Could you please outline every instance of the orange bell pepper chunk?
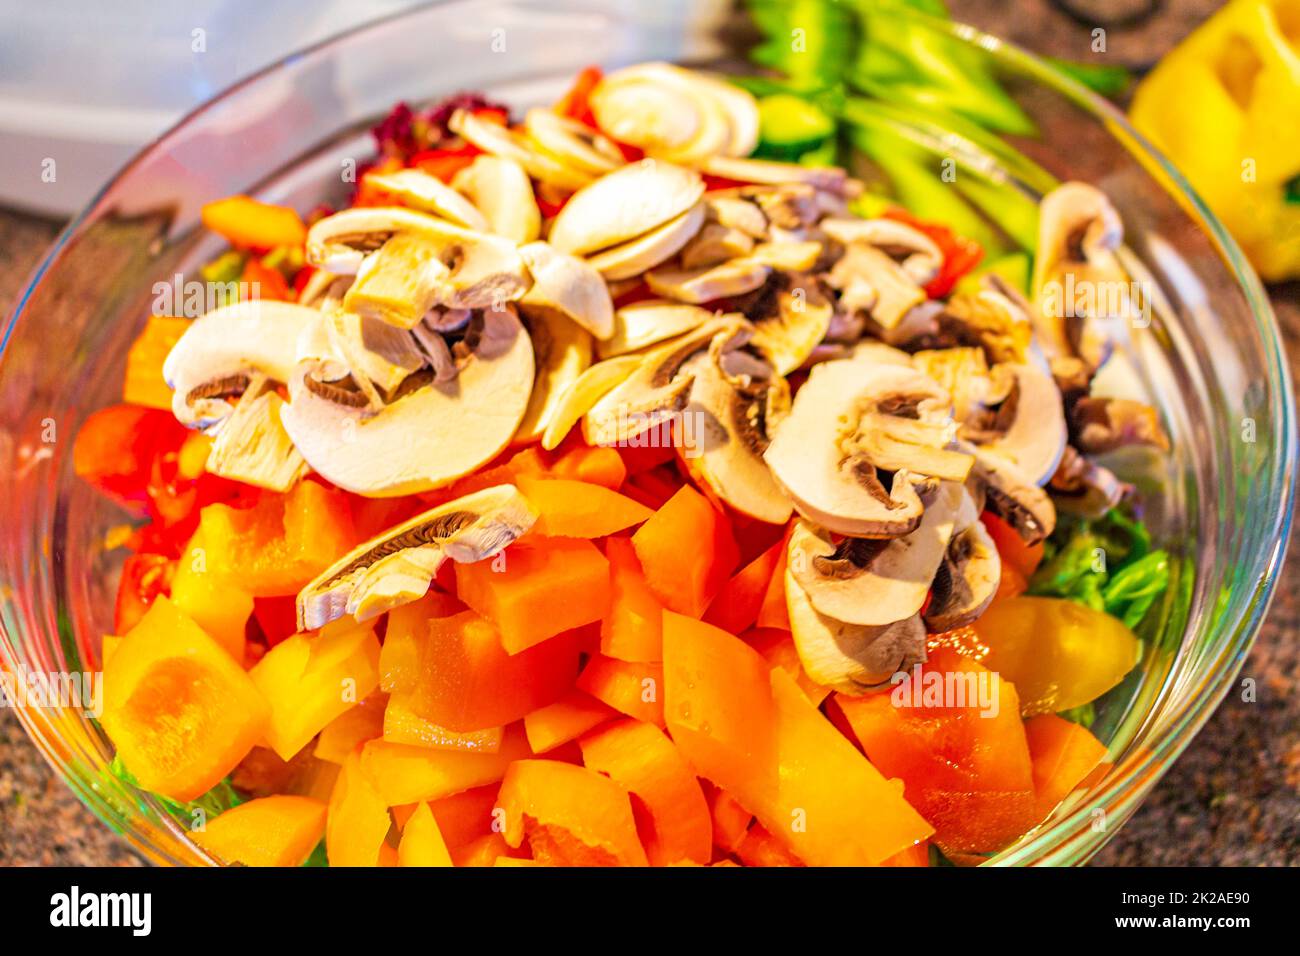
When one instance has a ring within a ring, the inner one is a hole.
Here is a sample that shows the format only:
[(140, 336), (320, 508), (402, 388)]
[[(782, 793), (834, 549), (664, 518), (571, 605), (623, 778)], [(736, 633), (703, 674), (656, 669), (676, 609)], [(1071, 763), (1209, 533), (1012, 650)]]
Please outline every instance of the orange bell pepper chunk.
[(455, 866), (477, 868), (511, 864), (500, 862), (504, 859), (513, 859), (522, 856), (522, 852), (510, 847), (501, 833), (492, 832), (451, 850), (451, 857)]
[(364, 743), (382, 736), (385, 707), (388, 699), (386, 694), (377, 693), (371, 695), (335, 718), (323, 728), (317, 738), (313, 754), (319, 760), (341, 765), (351, 753)]
[(936, 828), (935, 841), (943, 851), (982, 853), (998, 851), (1038, 822), (1031, 760), (1015, 687), (995, 673), (944, 646), (931, 652), (918, 683), (913, 677), (888, 692), (853, 699), (837, 693), (836, 700), (871, 762), (885, 774), (903, 780), (908, 801)]
[(578, 539), (539, 539), (524, 546), (516, 543), (494, 559), (455, 566), (458, 596), (473, 609), (496, 624), (507, 652), (514, 655), (563, 632), (600, 620), (608, 609), (610, 594), (609, 565), (604, 555), (589, 541)]
[(494, 727), (471, 731), (454, 731), (426, 719), (411, 709), (406, 699), (408, 695), (393, 695), (384, 711), (382, 738), (391, 742), (435, 749), (457, 750), (471, 752), (494, 753), (499, 750), (504, 731), (504, 726)]
[(793, 679), (814, 706), (819, 706), (831, 693), (831, 689), (817, 684), (805, 673), (790, 632), (778, 629), (758, 628), (740, 635), (747, 643), (761, 654), (771, 667), (780, 667)]
[(627, 468), (621, 455), (613, 448), (580, 445), (559, 455), (549, 470), (556, 478), (576, 480), (597, 485), (617, 492), (627, 478)]
[(737, 845), (735, 852), (745, 866), (758, 867), (801, 867), (805, 865), (783, 842), (775, 837), (760, 824), (756, 823), (748, 829)]
[(1026, 544), (1023, 539), (1007, 522), (990, 512), (985, 511), (981, 515), (981, 521), (993, 539), (1003, 564), (1012, 568), (1024, 579), (1032, 577), (1044, 556), (1044, 547), (1042, 542), (1032, 545)]
[(105, 672), (102, 725), (116, 747), (118, 755), (142, 787), (179, 801), (194, 800), (219, 783), (249, 752), (264, 734), (269, 722), (269, 706), (245, 672), (228, 653), (164, 596), (160, 596), (117, 648)]
[(381, 857), (391, 822), (387, 803), (378, 791), (366, 771), (362, 758), (363, 751), (356, 751), (345, 760), (337, 778), (329, 800), (326, 824), (326, 854), (331, 866), (375, 867), (381, 864)]
[(880, 865), (888, 867), (929, 867), (929, 841), (923, 841), (897, 853), (883, 861)]
[(271, 649), (249, 672), (251, 680), (271, 706), (271, 715), (265, 738), (268, 745), (284, 760), (290, 760), (333, 720), (352, 708), (378, 687), (380, 645), (370, 624), (357, 624), (350, 617), (332, 623), (314, 634), (295, 634)]
[(787, 563), (786, 543), (783, 539), (778, 557), (761, 602), (755, 621), (755, 626), (759, 628), (769, 628), (790, 631), (791, 627), (785, 596), (785, 575)]
[(711, 625), (666, 611), (663, 624), (664, 674), (664, 710), (669, 734), (695, 772), (732, 793), (752, 810), (744, 795), (775, 787), (775, 709), (772, 702), (767, 661), (741, 640)]
[(753, 814), (746, 809), (730, 794), (718, 788), (711, 788), (709, 802), (712, 825), (712, 839), (714, 846), (725, 852), (735, 853), (754, 819)]
[(196, 531), (178, 560), (171, 584), (171, 598), (176, 607), (192, 619), (227, 651), (237, 663), (245, 659), (247, 622), (254, 612), (254, 601), (251, 595), (232, 585), (225, 576), (210, 570), (209, 562), (212, 558), (207, 548), (201, 531)]
[(207, 203), (201, 209), (201, 220), (206, 227), (226, 239), (232, 246), (265, 251), (278, 246), (296, 246), (305, 243), (306, 228), (300, 216), (293, 208), (265, 203), (244, 195), (237, 195)]
[(435, 749), (392, 743), (381, 739), (369, 741), (361, 750), (361, 762), (367, 776), (389, 806), (433, 800), (502, 780), (511, 763), (531, 755), (521, 725), (515, 724), (507, 727), (499, 750), (494, 754)]
[(227, 810), (205, 824), (204, 829), (192, 833), (195, 841), (208, 852), (230, 864), (237, 863), (254, 867), (295, 867), (304, 864), (325, 833), (327, 806), (324, 801), (296, 795), (273, 795), (249, 801)]
[(661, 727), (665, 726), (663, 695), (664, 671), (662, 664), (645, 662), (625, 662), (595, 654), (588, 662), (577, 680), (577, 688), (621, 713)]
[(163, 378), (162, 367), (167, 356), (191, 323), (186, 317), (154, 316), (148, 318), (145, 328), (132, 344), (128, 352), (122, 400), (131, 404), (168, 411), (172, 409), (172, 391)]
[(430, 801), (428, 805), (448, 846), (454, 849), (485, 835), (504, 828), (504, 813), (497, 808), (499, 784), (494, 783)]
[(710, 602), (723, 586), (739, 560), (738, 549), (725, 516), (691, 486), (683, 486), (643, 524), (631, 538), (650, 589), (665, 607), (675, 612), (697, 618), (703, 615)]
[(534, 711), (524, 717), (524, 726), (529, 745), (534, 754), (543, 754), (565, 743), (575, 740), (586, 732), (616, 716), (618, 712), (606, 704), (579, 690), (575, 690), (558, 701)]
[(1032, 763), (1033, 781), (1037, 800), (1036, 814), (1040, 820), (1045, 819), (1065, 797), (1086, 781), (1107, 756), (1107, 748), (1087, 728), (1053, 714), (1042, 714), (1025, 721), (1025, 733)]
[(398, 864), (403, 867), (452, 867), (452, 859), (437, 823), (428, 805), (422, 802), (417, 806), (404, 826), (398, 848)]
[(559, 478), (536, 478), (521, 475), (516, 482), (520, 491), (539, 512), (539, 517), (531, 532), (549, 537), (599, 538), (614, 534), (646, 520), (653, 512), (643, 505), (601, 485)]
[(554, 761), (533, 759), (514, 762), (502, 783), (498, 802), (505, 812), (505, 842), (518, 849), (527, 836), (535, 860), (558, 866), (647, 866), (647, 857), (637, 834), (629, 795), (617, 782), (588, 769)]
[(650, 828), (643, 843), (650, 865), (664, 866), (686, 860), (702, 864), (710, 862), (713, 822), (700, 784), (671, 741), (659, 728), (641, 721), (625, 719), (593, 731), (579, 740), (585, 767), (605, 774), (636, 796), (648, 812)]
[(738, 635), (753, 626), (764, 603), (774, 571), (785, 551), (785, 541), (779, 541), (766, 550), (731, 578), (709, 605), (703, 620), (731, 633)]
[(631, 541), (626, 538), (617, 537), (606, 540), (606, 554), (611, 570), (611, 599), (609, 609), (601, 623), (600, 650), (606, 656), (626, 661), (653, 662), (662, 660), (662, 624), (663, 606), (648, 587)]
[(472, 732), (503, 726), (561, 698), (574, 685), (579, 659), (578, 634), (564, 633), (510, 656), (495, 625), (472, 610), (445, 616), (427, 616), (432, 603), (446, 599), (430, 597), (391, 612), (380, 663), (383, 688), (415, 715), (453, 732)]

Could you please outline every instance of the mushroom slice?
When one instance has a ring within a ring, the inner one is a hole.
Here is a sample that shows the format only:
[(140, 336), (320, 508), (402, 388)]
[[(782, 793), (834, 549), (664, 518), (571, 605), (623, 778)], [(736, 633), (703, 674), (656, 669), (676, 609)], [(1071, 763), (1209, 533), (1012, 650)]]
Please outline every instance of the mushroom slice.
[(1011, 461), (1025, 477), (1039, 485), (1045, 484), (1056, 471), (1067, 442), (1067, 432), (1061, 395), (1054, 380), (1048, 375), (1032, 365), (1000, 364), (990, 371), (991, 393), (1000, 397), (995, 404), (990, 402), (968, 414), (962, 422), (959, 435)]
[(724, 331), (713, 340), (708, 350), (696, 356), (683, 367), (695, 379), (684, 415), (689, 418), (679, 451), (690, 471), (732, 508), (755, 519), (772, 524), (783, 524), (791, 514), (792, 504), (773, 477), (762, 456), (770, 442), (769, 433), (790, 410), (790, 389), (784, 377), (776, 373), (763, 356), (744, 348), (739, 337)]
[(834, 312), (833, 307), (823, 294), (818, 283), (810, 275), (776, 272), (752, 298), (740, 305), (740, 310), (750, 317), (755, 326), (753, 341), (772, 361), (778, 375), (788, 375), (803, 365), (827, 335)]
[(985, 508), (1011, 525), (1025, 542), (1032, 545), (1044, 540), (1055, 529), (1056, 511), (1051, 498), (1007, 459), (997, 454), (973, 447), (975, 459), (972, 477), (983, 493)]
[(637, 351), (678, 336), (701, 326), (714, 317), (714, 313), (698, 306), (660, 299), (640, 301), (616, 310), (613, 336), (596, 344), (597, 353), (602, 359)]
[(753, 261), (768, 265), (775, 269), (791, 272), (805, 272), (811, 270), (821, 258), (823, 251), (822, 243), (809, 240), (785, 240), (757, 244), (748, 257)]
[(669, 259), (684, 247), (700, 229), (705, 219), (704, 207), (698, 202), (685, 212), (662, 225), (640, 236), (590, 256), (587, 260), (606, 280), (616, 281), (637, 276)]
[(548, 108), (536, 107), (526, 111), (524, 125), (526, 134), (540, 150), (564, 165), (595, 176), (603, 175), (625, 164), (622, 153), (613, 142), (586, 124), (560, 115)]
[(900, 621), (921, 611), (964, 508), (965, 488), (958, 482), (937, 482), (925, 488), (924, 515), (916, 529), (906, 535), (888, 541), (846, 537), (835, 543), (828, 532), (805, 520), (797, 521), (787, 546), (787, 567), (819, 612), (845, 623), (878, 626)]
[(366, 174), (365, 181), (368, 186), (399, 200), (409, 207), (431, 214), (476, 231), (486, 231), (490, 228), (488, 218), (460, 193), (437, 178), (419, 169), (409, 168), (387, 173), (372, 172)]
[(513, 485), (497, 485), (448, 502), (407, 521), (362, 544), (320, 574), (298, 594), (296, 604), (299, 631), (314, 630), (349, 613), (361, 622), (424, 596), (442, 563), (449, 559), (468, 564), (493, 557), (529, 530), (536, 521), (537, 511)]
[(375, 410), (363, 397), (320, 374), (328, 362), (308, 359), (300, 363), (289, 381), (290, 404), (281, 411), (284, 425), (307, 462), (326, 479), (347, 490), (374, 497), (398, 496), (442, 487), (480, 466), (506, 447), (527, 409), (535, 371), (530, 339), (510, 307), (477, 314), (452, 348), (460, 368), (453, 382), (434, 383), (432, 373), (422, 372), (407, 378), (392, 401)]
[(712, 266), (731, 259), (748, 255), (754, 249), (755, 243), (753, 238), (741, 230), (727, 227), (715, 222), (705, 224), (681, 251), (680, 262), (683, 268), (690, 269)]
[(932, 599), (923, 616), (926, 627), (932, 632), (941, 633), (965, 626), (979, 617), (992, 601), (999, 587), (1001, 572), (1000, 556), (993, 539), (980, 521), (976, 520), (952, 537), (943, 561), (935, 576), (931, 591)]
[(748, 326), (739, 318), (718, 318), (692, 332), (642, 355), (635, 371), (596, 402), (583, 418), (584, 439), (591, 445), (622, 445), (638, 435), (672, 422), (687, 405), (694, 377), (685, 366), (692, 357), (707, 347), (719, 335), (736, 336)]
[(857, 191), (844, 169), (837, 167), (807, 167), (798, 164), (759, 159), (714, 155), (706, 159), (701, 165), (701, 169), (708, 174), (741, 182), (766, 185), (805, 184), (817, 190), (839, 195), (851, 194)]
[(898, 326), (908, 311), (926, 301), (926, 293), (893, 258), (874, 246), (855, 243), (846, 247), (844, 254), (834, 265), (826, 278), (827, 284), (840, 292), (841, 304), (848, 310), (865, 312), (886, 332)]
[(611, 247), (643, 235), (690, 210), (704, 192), (704, 182), (697, 172), (662, 161), (647, 159), (621, 168), (604, 176), (575, 193), (556, 216), (547, 239), (558, 251), (574, 255), (586, 254)]
[[(844, 359), (816, 365), (796, 395), (791, 412), (778, 429), (764, 458), (803, 516), (837, 533), (872, 538), (895, 537), (913, 532), (921, 522), (923, 507), (912, 480), (928, 477), (963, 482), (973, 464), (971, 455), (947, 449), (955, 431), (946, 394), (930, 379), (909, 367)], [(893, 473), (891, 487), (886, 490), (879, 472)]]
[(577, 422), (604, 396), (635, 373), (642, 363), (643, 355), (623, 355), (607, 359), (589, 367), (561, 392), (548, 419), (542, 439), (543, 449), (550, 450), (558, 446)]
[(536, 240), (540, 234), (541, 217), (531, 182), (522, 166), (512, 160), (490, 155), (483, 155), (475, 158), (473, 162), (454, 176), (451, 185), (479, 209), (488, 222), (487, 230), (521, 244)]
[(819, 613), (793, 575), (787, 570), (785, 577), (785, 593), (793, 640), (803, 669), (813, 682), (846, 694), (855, 695), (888, 685), (894, 674), (907, 671), (926, 659), (927, 631), (918, 614), (884, 626), (866, 626), (845, 623)]
[(469, 111), (458, 108), (452, 115), (448, 125), (451, 130), (485, 152), (518, 163), (532, 178), (568, 191), (578, 190), (593, 180), (591, 175), (560, 162), (534, 146), (527, 138), (501, 125), (485, 120)]
[(651, 290), (658, 295), (678, 301), (696, 304), (754, 291), (762, 286), (772, 272), (770, 266), (748, 259), (737, 259), (714, 266), (694, 269), (666, 268), (647, 272), (645, 278)]
[(588, 263), (574, 256), (558, 252), (547, 243), (538, 241), (519, 248), (519, 252), (532, 275), (533, 284), (520, 300), (520, 305), (526, 314), (551, 313), (562, 316), (582, 327), (599, 339), (608, 339), (614, 330), (614, 312), (608, 289), (600, 274)]
[(297, 299), (299, 305), (312, 307), (322, 311), (341, 305), (342, 299), (353, 280), (353, 276), (338, 276), (324, 269), (315, 269), (307, 280)]
[(566, 391), (592, 364), (592, 337), (586, 330), (554, 310), (543, 310), (535, 314), (527, 312), (526, 317), (535, 358), (535, 371), (533, 388), (528, 407), (514, 437), (516, 443), (532, 442), (541, 439), (547, 427), (554, 419)]
[(1120, 503), (1133, 487), (1123, 482), (1108, 469), (1091, 461), (1072, 446), (1068, 446), (1056, 474), (1051, 478), (1050, 487), (1053, 497), (1068, 512), (1086, 517), (1097, 518)]
[(332, 352), (342, 360), (353, 376), (371, 383), (386, 393), (394, 392), (406, 378), (424, 366), (427, 359), (410, 332), (378, 320), (346, 312), (332, 312), (324, 315), (321, 324)]
[(1160, 423), (1156, 409), (1149, 405), (1130, 399), (1083, 396), (1074, 403), (1070, 415), (1078, 449), (1086, 454), (1098, 454), (1133, 445), (1145, 445), (1167, 452), (1170, 447), (1169, 439)]
[(857, 243), (865, 244), (880, 249), (898, 260), (903, 271), (917, 284), (926, 285), (936, 276), (943, 263), (943, 253), (931, 238), (907, 224), (892, 219), (828, 218), (820, 221), (819, 226), (828, 236), (846, 246)]
[(767, 238), (769, 225), (767, 217), (759, 206), (747, 199), (734, 195), (714, 193), (707, 193), (705, 199), (708, 220), (729, 229), (737, 230), (757, 240)]
[(281, 423), (280, 412), (285, 403), (275, 391), (261, 391), (264, 381), (249, 388), (231, 415), (221, 423), (206, 462), (206, 471), (218, 476), (282, 493), (288, 491), (306, 471), (306, 462), (296, 449)]
[(172, 409), (178, 421), (190, 428), (208, 428), (228, 416), (234, 410), (230, 400), (242, 394), (258, 373), (277, 382), (288, 381), (297, 359), (298, 337), (321, 321), (317, 310), (284, 302), (260, 299), (240, 302), (214, 309), (191, 323), (171, 350), (163, 364), (163, 378), (174, 391)]

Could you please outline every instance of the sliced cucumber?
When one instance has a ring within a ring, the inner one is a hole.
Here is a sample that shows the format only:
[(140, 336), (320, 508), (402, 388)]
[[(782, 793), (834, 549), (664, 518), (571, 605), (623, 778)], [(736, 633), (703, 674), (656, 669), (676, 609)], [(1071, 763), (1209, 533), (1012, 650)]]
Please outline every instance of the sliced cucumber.
[(760, 139), (757, 155), (774, 159), (794, 160), (806, 153), (821, 147), (835, 132), (834, 120), (811, 101), (788, 93), (777, 93), (758, 100)]

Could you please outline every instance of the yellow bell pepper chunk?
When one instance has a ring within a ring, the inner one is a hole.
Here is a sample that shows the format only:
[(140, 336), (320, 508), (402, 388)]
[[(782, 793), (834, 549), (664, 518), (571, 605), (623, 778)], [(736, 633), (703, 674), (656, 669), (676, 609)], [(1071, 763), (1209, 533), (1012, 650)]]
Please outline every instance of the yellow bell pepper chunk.
[(253, 800), (230, 809), (206, 823), (204, 828), (193, 834), (195, 841), (208, 852), (226, 862), (256, 867), (295, 867), (304, 864), (325, 833), (326, 802), (308, 797), (291, 795), (274, 795)]

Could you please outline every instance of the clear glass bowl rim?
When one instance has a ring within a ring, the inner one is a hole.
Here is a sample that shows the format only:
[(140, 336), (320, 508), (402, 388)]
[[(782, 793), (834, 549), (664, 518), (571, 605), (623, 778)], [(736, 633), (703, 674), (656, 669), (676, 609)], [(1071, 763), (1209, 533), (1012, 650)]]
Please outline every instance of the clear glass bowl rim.
[[(899, 7), (893, 13), (980, 50), (994, 61), (1065, 97), (1099, 121), (1143, 165), (1158, 172), (1187, 213), (1208, 236), (1231, 271), (1250, 308), (1266, 359), (1274, 420), (1279, 424), (1276, 451), (1262, 480), (1264, 494), (1260, 505), (1277, 508), (1268, 546), (1254, 551), (1250, 579), (1256, 583), (1251, 594), (1236, 593), (1229, 612), (1204, 622), (1217, 626), (1205, 635), (1213, 656), (1198, 678), (1195, 694), (1186, 694), (1155, 715), (1161, 725), (1154, 746), (1136, 748), (1115, 765), (1103, 783), (1076, 805), (990, 861), (996, 865), (1026, 865), (1083, 862), (1103, 845), (1107, 836), (1086, 837), (1072, 850), (1066, 844), (1086, 831), (1097, 809), (1120, 821), (1126, 819), (1214, 712), (1242, 666), (1271, 603), (1290, 531), (1294, 501), (1297, 442), (1294, 393), (1280, 334), (1267, 294), (1234, 239), (1169, 159), (1134, 128), (1116, 107), (1032, 53), (972, 26)], [(0, 338), (0, 357), (30, 296), (74, 236), (89, 222), (119, 181), (154, 154), (165, 149), (173, 134), (200, 119), (209, 109), (270, 78), (298, 60), (325, 53), (383, 25), (447, 4), (450, 0), (434, 1), (366, 23), (297, 51), (235, 83), (189, 112), (130, 159), (62, 230), (23, 287)], [(54, 746), (58, 733), (53, 721), (40, 711), (20, 707), (16, 711), (31, 741), (94, 814), (106, 818), (92, 787), (75, 780)], [(123, 837), (153, 862), (177, 862), (167, 850), (153, 844), (137, 827), (120, 828)], [(13, 669), (8, 637), (0, 641), (0, 664)], [(194, 847), (195, 858), (211, 859)], [(170, 836), (184, 838), (178, 826)]]

